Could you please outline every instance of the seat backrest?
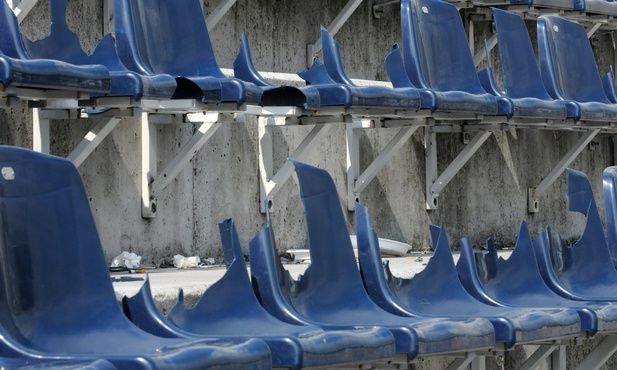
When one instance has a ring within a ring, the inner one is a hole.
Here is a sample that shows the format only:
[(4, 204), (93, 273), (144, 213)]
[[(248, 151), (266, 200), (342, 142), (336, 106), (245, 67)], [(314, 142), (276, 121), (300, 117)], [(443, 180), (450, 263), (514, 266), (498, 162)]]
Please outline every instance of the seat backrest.
[(541, 76), (527, 29), (524, 20), (520, 15), (493, 8), (493, 15), (498, 43), (502, 71), (503, 83), (508, 97), (515, 98), (535, 97), (541, 99), (551, 99), (543, 84)]
[(25, 60), (30, 59), (30, 57), (24, 48), (18, 22), (16, 16), (5, 0), (0, 6), (0, 23), (1, 27), (0, 38), (0, 51), (6, 55), (13, 58)]
[(603, 189), (607, 237), (607, 241), (612, 260), (614, 265), (617, 266), (617, 167), (612, 166), (605, 169), (603, 173)]
[(568, 169), (568, 183), (567, 187), (568, 195), (568, 211), (583, 213), (586, 217), (586, 223), (585, 228), (580, 238), (570, 247), (566, 247), (562, 243), (559, 247), (562, 253), (566, 255), (569, 269), (562, 271), (566, 274), (575, 274), (580, 281), (602, 281), (609, 278), (606, 273), (610, 271), (617, 277), (617, 272), (614, 268), (608, 248), (607, 242), (590, 181), (585, 174), (579, 171)]
[(223, 78), (224, 76), (217, 64), (201, 6), (198, 0), (171, 1), (161, 0), (115, 0), (114, 4), (117, 45), (122, 62), (130, 69), (134, 70), (149, 69), (154, 72), (186, 77), (207, 76)]
[[(204, 333), (208, 332), (220, 334), (227, 332), (236, 334), (243, 332), (243, 327), (249, 326), (254, 328), (277, 324), (276, 320), (266, 312), (255, 297), (246, 267), (238, 236), (233, 219), (227, 219), (219, 224), (227, 271), (220, 279), (206, 289), (196, 304), (191, 308), (187, 308), (181, 298), (170, 310), (167, 317), (171, 322), (187, 331)], [(231, 325), (236, 325), (232, 329)]]
[(325, 67), (328, 74), (335, 82), (352, 86), (355, 85), (347, 75), (343, 67), (340, 51), (338, 44), (327, 30), (322, 25), (321, 29), (322, 51)]
[(264, 79), (254, 66), (248, 38), (246, 34), (242, 33), (239, 51), (233, 64), (234, 70), (234, 77), (247, 82), (251, 82), (258, 86), (266, 86), (273, 87), (274, 85)]
[(121, 63), (116, 51), (112, 35), (108, 34), (101, 39), (92, 52), (88, 54), (82, 49), (78, 35), (69, 28), (66, 19), (67, 0), (49, 0), (50, 11), (51, 19), (50, 32), (45, 38), (33, 41), (24, 38), (25, 47), (30, 56), (34, 58), (43, 58), (59, 60), (78, 65), (97, 64), (101, 64), (113, 71), (125, 71), (126, 67)]
[[(489, 278), (483, 279), (483, 284), (491, 296), (502, 302), (514, 304), (520, 304), (522, 296), (528, 299), (536, 296), (545, 301), (551, 297), (555, 297), (555, 293), (545, 284), (539, 271), (538, 264), (535, 257), (533, 242), (526, 222), (523, 221), (520, 226), (516, 242), (515, 248), (507, 259), (497, 256), (497, 249), (492, 239), (487, 240), (487, 252), (484, 257), (476, 261), (480, 264), (493, 264), (489, 269), (496, 272)], [(519, 277), (513, 280), (512, 276)]]
[(0, 179), (0, 266), (2, 270), (0, 286), (6, 290), (0, 300), (8, 306), (2, 312), (3, 319), (13, 321), (23, 335), (28, 338), (50, 333), (76, 332), (95, 323), (103, 325), (113, 317), (122, 317), (109, 276), (102, 248), (80, 174), (72, 163), (67, 160), (18, 148), (0, 147), (0, 166), (3, 175)]
[(583, 26), (575, 22), (556, 16), (542, 16), (537, 20), (538, 48), (542, 78), (549, 94), (553, 97), (582, 102), (592, 102), (609, 103), (603, 88), (601, 80), (587, 34)]
[(478, 78), (471, 53), (465, 35), (464, 28), (460, 14), (454, 5), (438, 0), (401, 0), (401, 24), (405, 67), (410, 81), (417, 87), (430, 88), (437, 91), (465, 91), (470, 93), (481, 94), (485, 93)]
[(414, 87), (409, 78), (406, 71), (403, 59), (399, 45), (395, 43), (392, 48), (392, 51), (385, 57), (384, 62), (387, 74), (389, 78), (392, 83), (393, 87), (397, 88), (404, 87)]
[(608, 100), (612, 103), (617, 103), (617, 88), (615, 84), (614, 74), (611, 69), (611, 71), (607, 72), (602, 78), (602, 82), (604, 89), (604, 91), (607, 96)]

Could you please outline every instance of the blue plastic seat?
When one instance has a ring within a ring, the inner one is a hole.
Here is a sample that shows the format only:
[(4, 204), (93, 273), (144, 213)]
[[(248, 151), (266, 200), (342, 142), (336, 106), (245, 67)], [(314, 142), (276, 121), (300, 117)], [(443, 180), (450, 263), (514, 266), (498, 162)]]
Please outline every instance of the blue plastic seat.
[(0, 8), (1, 29), (0, 36), (0, 81), (2, 85), (2, 90), (6, 91), (8, 87), (19, 87), (39, 89), (50, 89), (80, 91), (87, 93), (107, 93), (110, 88), (110, 76), (106, 68), (102, 66), (78, 66), (56, 60), (44, 59), (32, 59), (25, 49), (23, 43), (17, 20), (7, 3), (1, 3)]
[(603, 173), (603, 192), (604, 198), (605, 216), (607, 235), (607, 243), (613, 264), (617, 269), (617, 167), (613, 166), (605, 169)]
[[(487, 252), (474, 253), (470, 240), (462, 240), (461, 245), (461, 256), (457, 265), (460, 279), (467, 290), (475, 297), (483, 301), (504, 305), (524, 307), (550, 307), (564, 311), (569, 308), (568, 313), (573, 317), (572, 312), (577, 312), (581, 323), (581, 330), (585, 331), (590, 335), (594, 335), (598, 332), (610, 332), (617, 329), (617, 304), (576, 301), (564, 298), (553, 291), (545, 284), (539, 271), (535, 256), (533, 243), (526, 223), (522, 222), (519, 231), (515, 248), (507, 260), (497, 256), (497, 251), (491, 239), (487, 240)], [(513, 283), (513, 276), (517, 277)]]
[(263, 89), (254, 84), (245, 82), (239, 79), (225, 77), (217, 64), (201, 7), (198, 0), (175, 2), (160, 0), (116, 0), (114, 4), (117, 45), (120, 58), (127, 68), (136, 71), (150, 71), (156, 73), (164, 73), (183, 78), (183, 82), (178, 81), (179, 87), (185, 87), (190, 91), (190, 84), (197, 85), (203, 92), (203, 100), (207, 102), (227, 102), (241, 104), (256, 104), (260, 102)]
[(608, 99), (611, 103), (617, 103), (617, 88), (615, 85), (614, 73), (611, 71), (607, 72), (602, 79), (602, 83), (603, 85), (604, 91)]
[(555, 99), (562, 99), (568, 104), (573, 104), (578, 108), (579, 113), (576, 119), (587, 121), (597, 121), (601, 124), (617, 121), (617, 106), (613, 105), (606, 97), (590, 44), (584, 27), (578, 23), (555, 16), (542, 16), (537, 20), (538, 50), (542, 78), (550, 96)]
[(234, 76), (244, 81), (252, 83), (264, 89), (261, 100), (261, 106), (272, 106), (281, 105), (281, 101), (293, 106), (304, 106), (305, 108), (313, 110), (319, 108), (320, 104), (320, 100), (319, 91), (311, 86), (294, 87), (292, 86), (276, 86), (268, 81), (258, 72), (253, 63), (248, 38), (245, 33), (242, 33), (240, 49), (233, 64), (234, 68)]
[[(523, 17), (493, 7), (493, 17), (498, 43), (503, 83), (506, 91), (502, 94), (510, 99), (513, 103), (513, 117), (535, 117), (561, 119), (568, 117), (564, 101), (551, 98), (543, 84), (527, 29)], [(480, 76), (486, 74), (493, 78), (491, 70), (485, 70)], [(503, 93), (500, 90), (497, 94)]]
[(592, 301), (617, 301), (617, 294), (615, 290), (617, 283), (617, 274), (610, 254), (597, 207), (589, 181), (583, 173), (568, 169), (568, 201), (569, 210), (586, 214), (586, 223), (584, 231), (578, 240), (571, 246), (566, 246), (557, 235), (552, 235), (549, 228), (541, 234), (534, 248), (542, 277), (549, 287), (557, 293), (570, 299)]
[(224, 276), (206, 290), (194, 307), (186, 308), (181, 293), (179, 300), (164, 318), (155, 307), (147, 285), (134, 297), (123, 299), (125, 313), (141, 328), (156, 335), (171, 337), (220, 336), (242, 338), (258, 338), (264, 340), (270, 347), (274, 367), (285, 367), (296, 369), (304, 367), (331, 366), (339, 364), (384, 361), (394, 356), (394, 341), (389, 331), (382, 328), (342, 331), (325, 331), (316, 327), (288, 324), (273, 317), (261, 306), (254, 294), (246, 267), (233, 220), (229, 219), (219, 224), (228, 268)]
[[(536, 309), (504, 307), (481, 302), (470, 295), (460, 283), (444, 227), (433, 226), (434, 238), (434, 253), (425, 268), (410, 279), (404, 279), (393, 276), (387, 264), (384, 272), (377, 237), (370, 225), (367, 208), (356, 202), (356, 230), (360, 268), (364, 284), (371, 299), (385, 310), (398, 315), (408, 316), (413, 313), (428, 316), (469, 317), (482, 317), (490, 320), (495, 329), (496, 341), (504, 343), (507, 349), (517, 344), (536, 342), (579, 334), (580, 328), (579, 319), (575, 312), (561, 309)], [(615, 311), (617, 319), (617, 305)]]
[(436, 96), (436, 110), (444, 112), (461, 112), (482, 115), (513, 115), (511, 103), (507, 98), (495, 96), (486, 92), (479, 81), (468, 46), (460, 14), (454, 5), (437, 0), (401, 0), (401, 25), (403, 42), (402, 46), (406, 73), (412, 85), (418, 88), (433, 90)]
[(351, 242), (333, 180), (326, 171), (300, 163), (294, 162), (306, 216), (311, 262), (303, 275), (294, 281), (283, 269), (276, 257), (276, 250), (269, 226), (261, 231), (250, 243), (250, 259), (253, 284), (263, 306), (276, 317), (287, 322), (312, 322), (341, 326), (368, 326), (377, 325), (390, 329), (395, 339), (397, 352), (411, 356), (473, 351), (494, 346), (495, 337), (493, 328), (489, 321), (480, 318), (458, 319), (411, 317), (401, 317), (382, 310), (368, 296), (362, 282), (355, 259)]
[(324, 62), (315, 61), (309, 70), (303, 71), (297, 74), (319, 91), (321, 99), (323, 105), (344, 105), (348, 108), (352, 106), (371, 107), (395, 107), (413, 109), (433, 109), (432, 100), (423, 105), (419, 91), (413, 87), (393, 88), (382, 86), (356, 86), (344, 71), (340, 54), (339, 46), (327, 30), (321, 26), (322, 51)]
[(101, 39), (90, 55), (86, 54), (81, 47), (78, 36), (67, 26), (66, 17), (67, 0), (50, 0), (51, 25), (49, 34), (45, 38), (35, 41), (25, 39), (25, 46), (31, 56), (37, 58), (47, 58), (59, 60), (78, 65), (84, 65), (99, 64), (104, 66), (109, 70), (111, 78), (111, 90), (105, 96), (129, 96), (139, 100), (143, 97), (155, 99), (168, 99), (172, 97), (176, 88), (176, 82), (172, 76), (165, 74), (147, 75), (128, 70), (120, 61), (116, 51), (112, 34), (107, 34)]
[(0, 321), (2, 332), (0, 355), (8, 351), (37, 353), (43, 356), (65, 359), (85, 360), (104, 359), (119, 367), (141, 369), (232, 367), (269, 368), (271, 364), (269, 349), (265, 343), (255, 338), (247, 341), (231, 340), (195, 340), (159, 338), (140, 330), (125, 317), (117, 303), (102, 248), (80, 174), (69, 160), (14, 147), (0, 147), (0, 266), (2, 270), (0, 285)]
[[(606, 0), (575, 0), (575, 10), (579, 10), (584, 11), (586, 15), (590, 16), (599, 15), (604, 15), (613, 17), (617, 15), (617, 2)], [(576, 3), (580, 3), (579, 7)]]

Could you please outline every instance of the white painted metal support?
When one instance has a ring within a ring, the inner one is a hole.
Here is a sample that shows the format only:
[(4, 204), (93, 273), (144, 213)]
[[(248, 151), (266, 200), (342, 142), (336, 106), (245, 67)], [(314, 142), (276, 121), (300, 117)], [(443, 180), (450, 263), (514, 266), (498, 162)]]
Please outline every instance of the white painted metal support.
[[(337, 16), (327, 28), (328, 31), (333, 37), (339, 30), (346, 22), (362, 2), (364, 0), (349, 0), (345, 6)], [(310, 67), (316, 54), (322, 49), (322, 40), (320, 36), (315, 43), (311, 45), (307, 45), (307, 67)]]
[(487, 48), (482, 48), (479, 52), (475, 54), (473, 58), (474, 62), (474, 65), (477, 66), (486, 58), (488, 58), (487, 54), (487, 50), (489, 53), (497, 44), (497, 37), (498, 36), (494, 35), (487, 41)]
[(113, 0), (103, 0), (103, 34), (106, 35), (114, 30), (114, 13)]
[(102, 141), (116, 126), (121, 120), (119, 117), (102, 118), (73, 150), (66, 158), (70, 160), (74, 163), (76, 167), (79, 167), (83, 162), (96, 148)]
[(385, 165), (389, 163), (394, 156), (420, 126), (405, 126), (399, 129), (396, 135), (390, 141), (387, 145), (365, 170), (361, 175), (360, 173), (358, 140), (357, 135), (357, 131), (363, 128), (356, 128), (354, 123), (347, 123), (347, 151), (348, 203), (348, 210), (353, 211), (355, 202), (363, 191)]
[[(265, 214), (265, 201), (270, 205), (273, 198), (283, 185), (291, 176), (293, 172), (293, 164), (287, 160), (275, 175), (273, 165), (272, 136), (268, 128), (269, 122), (274, 121), (274, 118), (263, 117), (259, 117), (258, 131), (259, 133), (259, 160), (260, 182), (260, 211)], [(303, 140), (289, 158), (302, 161), (321, 140), (325, 135), (331, 126), (330, 124), (320, 124), (315, 126)]]
[(528, 213), (537, 213), (539, 210), (539, 203), (538, 199), (557, 179), (576, 158), (589, 143), (600, 131), (599, 127), (598, 129), (587, 131), (583, 135), (570, 150), (555, 166), (543, 180), (535, 187), (528, 188)]
[(157, 207), (157, 197), (176, 177), (187, 165), (194, 156), (212, 136), (220, 126), (221, 119), (227, 115), (211, 114), (201, 115), (204, 121), (197, 129), (191, 138), (181, 148), (175, 156), (159, 174), (157, 167), (157, 137), (156, 124), (151, 122), (147, 113), (143, 113), (141, 125), (142, 131), (142, 217), (147, 218), (152, 218), (156, 217)]
[(39, 0), (22, 0), (18, 2), (15, 0), (6, 0), (17, 18), (19, 23), (21, 23), (29, 13)]
[(33, 150), (44, 153), (50, 153), (50, 120), (45, 118), (41, 118), (41, 110), (38, 108), (32, 108), (33, 120)]
[(586, 28), (586, 31), (588, 38), (592, 37), (595, 33), (602, 25), (602, 23), (598, 22), (596, 23), (594, 23)]
[(552, 363), (551, 370), (566, 370), (567, 361), (566, 354), (567, 356), (566, 349), (566, 345), (561, 344), (563, 345), (559, 345), (558, 349), (552, 352), (551, 357)]
[(552, 344), (548, 345), (541, 345), (521, 366), (518, 370), (530, 370), (538, 368), (541, 364), (543, 362), (556, 350), (558, 350), (560, 346), (557, 344)]
[(211, 31), (222, 18), (236, 2), (236, 0), (222, 0), (213, 10), (208, 16), (206, 20), (208, 31)]
[(427, 126), (425, 137), (426, 182), (426, 210), (433, 210), (438, 208), (438, 198), (440, 193), (483, 144), (491, 135), (491, 131), (480, 131), (471, 139), (467, 145), (442, 173), (441, 175), (437, 176), (437, 157), (436, 134)]
[(596, 370), (600, 368), (617, 350), (617, 335), (608, 335), (599, 343), (597, 347), (593, 349), (581, 363), (577, 366), (576, 370)]
[(477, 356), (478, 355), (474, 352), (470, 352), (472, 353), (467, 353), (465, 357), (460, 357), (455, 359), (446, 369), (447, 370), (460, 370), (467, 369), (467, 368)]
[(151, 185), (157, 176), (157, 134), (156, 125), (150, 122), (147, 113), (142, 113), (141, 122), (141, 184), (142, 206), (142, 217), (147, 218), (152, 218), (156, 216), (157, 207), (156, 199), (152, 194), (150, 190)]
[(476, 356), (472, 361), (471, 366), (471, 370), (486, 370), (486, 356)]

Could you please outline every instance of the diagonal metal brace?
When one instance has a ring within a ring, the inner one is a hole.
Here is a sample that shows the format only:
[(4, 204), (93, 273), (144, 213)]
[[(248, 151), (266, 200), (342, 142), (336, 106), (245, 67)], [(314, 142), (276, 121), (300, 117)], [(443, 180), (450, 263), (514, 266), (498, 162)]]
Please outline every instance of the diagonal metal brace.
[(591, 130), (584, 133), (565, 156), (561, 159), (549, 173), (537, 186), (528, 188), (528, 213), (537, 213), (539, 210), (539, 202), (538, 198), (550, 187), (565, 170), (576, 158), (596, 135), (601, 131), (598, 127), (597, 129)]
[(480, 131), (471, 139), (467, 145), (442, 173), (441, 175), (437, 176), (437, 155), (436, 134), (428, 127), (426, 127), (425, 143), (426, 179), (426, 210), (434, 210), (438, 208), (438, 196), (454, 177), (492, 134), (490, 131)]
[[(273, 150), (272, 137), (271, 133), (268, 129), (269, 123), (275, 119), (271, 117), (259, 117), (258, 132), (259, 130), (259, 161), (260, 183), (260, 212), (266, 213), (266, 202), (269, 207), (274, 196), (291, 176), (293, 172), (293, 165), (290, 161), (286, 161), (282, 167), (274, 175), (273, 160)], [(313, 128), (296, 149), (289, 157), (293, 159), (302, 161), (321, 140), (325, 135), (331, 126), (330, 124), (317, 124)]]
[(152, 218), (156, 217), (157, 207), (157, 197), (176, 177), (187, 165), (194, 156), (212, 136), (221, 125), (221, 122), (227, 119), (227, 115), (213, 113), (209, 113), (202, 115), (198, 115), (197, 119), (202, 122), (198, 127), (192, 137), (181, 148), (175, 156), (160, 173), (157, 169), (158, 157), (156, 120), (150, 121), (149, 113), (143, 113), (141, 125), (142, 155), (142, 173), (141, 177), (142, 197), (142, 217), (147, 218)]
[[(359, 7), (363, 0), (349, 0), (345, 6), (332, 22), (327, 28), (328, 31), (333, 37), (351, 16), (355, 10)], [(313, 59), (318, 52), (322, 50), (322, 40), (320, 36), (317, 41), (313, 44), (307, 45), (307, 67), (311, 66), (313, 62)]]
[(390, 162), (400, 149), (420, 126), (405, 126), (399, 129), (397, 133), (386, 146), (364, 171), (360, 175), (360, 164), (359, 147), (357, 131), (366, 128), (361, 122), (356, 121), (347, 123), (346, 131), (347, 147), (347, 168), (348, 192), (347, 207), (349, 211), (355, 210), (355, 204), (364, 190), (377, 175), (382, 168)]

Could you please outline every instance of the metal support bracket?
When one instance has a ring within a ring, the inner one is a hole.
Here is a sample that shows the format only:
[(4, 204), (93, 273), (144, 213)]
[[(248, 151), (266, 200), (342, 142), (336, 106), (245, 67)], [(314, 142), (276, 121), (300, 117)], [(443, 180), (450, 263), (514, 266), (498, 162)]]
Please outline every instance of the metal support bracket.
[(467, 352), (464, 357), (459, 357), (454, 360), (447, 368), (446, 370), (460, 370), (467, 369), (469, 365), (473, 363), (474, 361), (485, 357), (481, 356), (478, 356), (477, 353), (473, 352)]
[(596, 135), (602, 130), (598, 128), (597, 129), (591, 130), (584, 133), (565, 156), (560, 160), (543, 180), (535, 187), (528, 188), (528, 213), (535, 213), (539, 212), (539, 198), (557, 179), (576, 158)]
[(355, 120), (346, 124), (347, 164), (347, 182), (348, 186), (347, 209), (352, 212), (355, 208), (355, 203), (359, 198), (362, 192), (375, 177), (384, 166), (389, 163), (394, 156), (420, 126), (419, 125), (409, 126), (403, 126), (367, 168), (364, 172), (360, 174), (360, 166), (359, 143), (358, 131), (372, 127), (369, 120)]
[(607, 335), (587, 356), (577, 367), (576, 370), (596, 370), (600, 368), (617, 350), (617, 335)]
[(6, 0), (12, 10), (17, 18), (20, 24), (26, 17), (35, 5), (37, 4), (38, 0), (20, 0), (22, 1), (14, 0)]
[(142, 164), (141, 184), (142, 200), (142, 218), (156, 218), (157, 206), (157, 196), (170, 184), (201, 148), (212, 136), (220, 126), (220, 122), (231, 120), (228, 116), (214, 112), (202, 114), (189, 114), (184, 116), (184, 122), (202, 122), (191, 138), (183, 145), (175, 156), (160, 173), (157, 168), (158, 158), (156, 125), (160, 123), (176, 123), (158, 119), (160, 116), (151, 117), (149, 113), (142, 113), (141, 122)]
[(381, 16), (384, 12), (383, 8), (387, 6), (388, 6), (400, 3), (400, 0), (386, 0), (373, 4), (372, 7), (372, 13), (374, 18), (380, 18)]
[(211, 31), (216, 25), (236, 2), (236, 0), (221, 0), (221, 2), (213, 9), (211, 13), (207, 16), (206, 21), (208, 31)]
[[(558, 343), (541, 345), (521, 366), (518, 370), (530, 370), (538, 368), (541, 364), (543, 362), (556, 351), (559, 352), (563, 351), (565, 355), (565, 345), (562, 345), (559, 341)], [(558, 370), (557, 368), (553, 367), (553, 370)], [(565, 370), (565, 368), (562, 369)]]
[[(121, 121), (120, 117), (104, 117), (100, 118), (98, 122), (72, 151), (66, 158), (71, 160), (78, 168), (85, 160), (96, 148), (111, 132), (117, 125)], [(33, 150), (50, 154), (50, 120), (54, 118), (75, 118), (65, 111), (60, 111), (61, 115), (56, 115), (60, 112), (55, 111), (47, 112), (38, 108), (33, 108)]]
[[(268, 128), (277, 125), (274, 117), (258, 117), (259, 151), (260, 194), (260, 211), (265, 214), (266, 208), (266, 203), (270, 207), (272, 203), (272, 199), (282, 186), (291, 176), (293, 172), (293, 164), (287, 160), (275, 175), (273, 163), (273, 149), (272, 134)], [(313, 128), (296, 149), (288, 158), (302, 161), (321, 140), (325, 135), (331, 126), (331, 124), (317, 124)]]
[(437, 150), (436, 133), (429, 127), (425, 127), (425, 151), (426, 173), (426, 210), (433, 210), (438, 209), (438, 197), (441, 192), (461, 169), (477, 151), (492, 133), (489, 131), (478, 131), (467, 145), (442, 173), (438, 177), (437, 166)]
[[(333, 37), (351, 16), (358, 7), (362, 2), (364, 0), (349, 0), (345, 7), (341, 11), (327, 28), (328, 31)], [(316, 54), (322, 49), (322, 40), (320, 36), (315, 43), (307, 45), (307, 67), (310, 67)]]

